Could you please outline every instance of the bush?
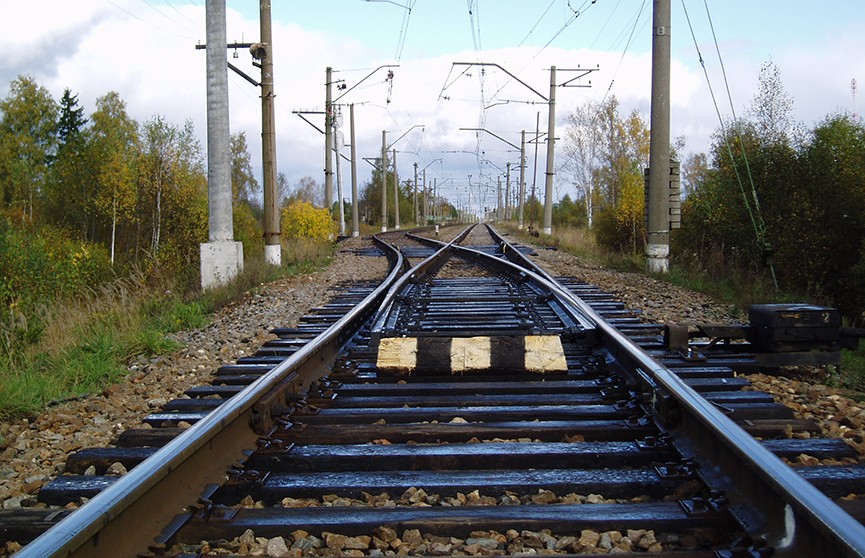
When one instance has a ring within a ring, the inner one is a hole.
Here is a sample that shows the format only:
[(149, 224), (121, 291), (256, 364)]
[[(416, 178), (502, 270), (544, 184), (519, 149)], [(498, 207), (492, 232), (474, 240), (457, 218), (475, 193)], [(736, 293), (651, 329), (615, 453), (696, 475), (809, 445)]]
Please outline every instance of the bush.
[(69, 239), (60, 231), (49, 228), (39, 229), (28, 227), (19, 228), (11, 226), (5, 219), (0, 219), (0, 349), (6, 356), (40, 341), (44, 327), (42, 308), (53, 305), (56, 300), (76, 296), (105, 281), (113, 275), (107, 251), (99, 245)]
[(333, 240), (336, 230), (335, 225), (328, 210), (323, 208), (317, 208), (307, 201), (298, 200), (291, 203), (282, 211), (282, 235), (288, 239), (298, 239)]

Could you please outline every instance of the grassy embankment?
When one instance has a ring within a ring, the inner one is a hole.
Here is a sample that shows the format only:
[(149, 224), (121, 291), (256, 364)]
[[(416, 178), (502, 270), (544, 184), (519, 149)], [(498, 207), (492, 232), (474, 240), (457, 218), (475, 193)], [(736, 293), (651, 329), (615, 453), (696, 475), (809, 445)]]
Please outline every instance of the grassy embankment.
[[(730, 270), (722, 276), (705, 271), (698, 273), (673, 265), (669, 274), (653, 276), (659, 279), (681, 287), (706, 294), (720, 303), (734, 306), (743, 319), (747, 321), (747, 309), (751, 304), (775, 302), (802, 302), (801, 297), (782, 293), (776, 294), (772, 286), (758, 281), (746, 274)], [(554, 236), (531, 237), (524, 231), (518, 231), (515, 226), (506, 226), (508, 232), (523, 241), (545, 246), (550, 246), (574, 255), (589, 263), (620, 271), (641, 273), (645, 271), (645, 260), (640, 256), (617, 254), (605, 252), (599, 248), (590, 232), (582, 228), (564, 227), (556, 228)], [(860, 400), (865, 399), (865, 346), (856, 351), (843, 350), (841, 368), (825, 371), (822, 377), (828, 385), (847, 391), (853, 397)]]
[(44, 304), (30, 316), (17, 316), (14, 322), (0, 323), (0, 420), (38, 413), (52, 403), (100, 391), (126, 374), (128, 362), (140, 356), (148, 357), (169, 353), (179, 348), (178, 343), (170, 339), (169, 333), (202, 327), (207, 324), (211, 313), (248, 291), (277, 278), (314, 271), (328, 264), (333, 251), (331, 243), (299, 242), (292, 245), (284, 254), (283, 266), (277, 269), (259, 262), (248, 261), (242, 274), (229, 285), (204, 293), (184, 293), (170, 277), (154, 278), (136, 274), (99, 286), (84, 294), (59, 302)]

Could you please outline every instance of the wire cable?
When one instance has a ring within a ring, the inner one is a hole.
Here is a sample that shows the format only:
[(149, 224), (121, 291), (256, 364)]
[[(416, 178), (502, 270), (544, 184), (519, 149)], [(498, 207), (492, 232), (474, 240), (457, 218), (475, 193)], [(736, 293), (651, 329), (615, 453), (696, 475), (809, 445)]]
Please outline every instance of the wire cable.
[(136, 14), (117, 4), (111, 0), (105, 0), (105, 1), (121, 11), (147, 25), (161, 32), (185, 39), (190, 40), (197, 40), (196, 37), (192, 37), (187, 35), (183, 35), (170, 31), (148, 21)]
[[(685, 2), (682, 0), (683, 8), (698, 58), (704, 73), (715, 110), (718, 117), (723, 139), (744, 204), (755, 232), (758, 245), (765, 255), (769, 246), (766, 240), (767, 230), (763, 219), (755, 186), (748, 161), (744, 143), (732, 104), (733, 105), (725, 70), (723, 73), (724, 79), (733, 116), (733, 121), (750, 182), (755, 209), (752, 208), (745, 190), (745, 186), (739, 171), (727, 131), (708, 72), (704, 59), (700, 50)], [(722, 60), (715, 32), (711, 22), (708, 5), (704, 0), (719, 60)], [(767, 261), (776, 291), (778, 290), (778, 284), (772, 261)]]

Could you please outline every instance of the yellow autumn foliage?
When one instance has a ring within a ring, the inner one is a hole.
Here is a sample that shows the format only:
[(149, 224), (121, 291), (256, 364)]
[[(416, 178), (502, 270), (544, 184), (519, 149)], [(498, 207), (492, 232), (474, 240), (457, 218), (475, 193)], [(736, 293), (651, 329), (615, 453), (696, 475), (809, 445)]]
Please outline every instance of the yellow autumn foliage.
[(292, 202), (283, 210), (281, 228), (282, 233), (286, 239), (304, 239), (333, 240), (336, 231), (335, 225), (328, 210), (324, 208), (317, 208), (307, 201), (298, 200)]

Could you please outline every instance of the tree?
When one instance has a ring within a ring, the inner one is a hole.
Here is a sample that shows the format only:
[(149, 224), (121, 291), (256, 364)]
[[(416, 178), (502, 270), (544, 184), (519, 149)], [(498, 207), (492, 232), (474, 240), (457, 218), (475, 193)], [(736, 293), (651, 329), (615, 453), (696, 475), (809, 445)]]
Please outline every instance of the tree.
[(11, 82), (9, 93), (0, 103), (0, 176), (0, 204), (4, 208), (20, 208), (22, 215), (32, 222), (35, 203), (44, 189), (50, 163), (57, 147), (57, 104), (46, 89), (35, 82), (31, 77), (22, 75)]
[[(376, 159), (369, 181), (363, 186), (360, 197), (359, 210), (368, 224), (380, 224), (382, 220), (381, 209), (382, 183), (381, 160), (380, 157)], [(384, 178), (388, 198), (392, 197), (393, 193), (392, 172), (386, 172)], [(388, 211), (391, 221), (393, 220), (392, 209)], [(392, 200), (389, 206), (392, 206)]]
[(67, 88), (64, 92), (60, 102), (60, 115), (57, 128), (59, 143), (51, 172), (51, 178), (47, 184), (45, 200), (47, 217), (55, 223), (77, 232), (81, 238), (86, 238), (88, 231), (92, 228), (94, 213), (92, 205), (95, 194), (94, 188), (95, 180), (92, 176), (92, 168), (87, 158), (88, 138), (86, 126), (88, 121), (84, 116), (84, 108), (78, 106), (78, 98)]
[[(139, 162), (141, 193), (139, 205), (139, 223), (150, 225), (150, 255), (158, 257), (162, 246), (163, 224), (167, 221), (176, 225), (178, 220), (182, 223), (189, 218), (188, 214), (197, 204), (202, 193), (189, 183), (195, 183), (204, 172), (202, 149), (195, 135), (194, 128), (190, 120), (181, 127), (167, 122), (163, 116), (155, 115), (142, 126), (142, 152)], [(170, 220), (165, 219), (166, 212), (174, 217)], [(180, 191), (188, 193), (183, 196), (179, 195)], [(177, 248), (181, 252), (185, 252), (185, 248)], [(180, 242), (181, 246), (188, 242)]]
[(233, 213), (233, 226), (236, 239), (242, 242), (244, 247), (244, 254), (251, 255), (263, 251), (264, 242), (263, 237), (263, 206), (258, 195), (261, 190), (253, 172), (250, 153), (244, 131), (231, 135), (231, 176), (234, 208)]
[(681, 181), (682, 199), (687, 198), (688, 193), (696, 190), (706, 183), (709, 178), (709, 167), (707, 155), (704, 153), (692, 153), (687, 156), (682, 164), (681, 171)]
[(99, 214), (110, 221), (110, 258), (113, 265), (115, 261), (115, 252), (118, 225), (133, 216), (138, 193), (136, 188), (135, 165), (139, 152), (138, 123), (127, 114), (125, 103), (116, 92), (110, 92), (96, 100), (96, 110), (92, 115), (91, 143), (92, 147), (90, 152), (97, 170), (95, 174), (98, 186), (95, 202)]
[(261, 212), (261, 205), (258, 200), (259, 185), (254, 175), (245, 132), (239, 132), (231, 135), (230, 143), (231, 159), (231, 172), (232, 190), (235, 204), (242, 202), (253, 208), (257, 208)]
[(79, 137), (88, 121), (84, 114), (84, 108), (78, 106), (78, 95), (72, 95), (70, 88), (65, 88), (60, 101), (60, 115), (57, 128), (57, 134), (61, 147), (69, 144)]
[(643, 117), (636, 109), (624, 118), (620, 115), (618, 100), (613, 95), (603, 104), (588, 102), (570, 115), (564, 141), (566, 154), (565, 171), (577, 187), (585, 205), (588, 225), (602, 227), (595, 232), (601, 244), (610, 248), (632, 251), (642, 247), (645, 231), (644, 221), (643, 170), (648, 164), (649, 146), (649, 130)]
[(756, 128), (757, 135), (764, 144), (789, 144), (795, 125), (792, 119), (793, 99), (786, 91), (783, 86), (779, 67), (770, 60), (762, 63), (758, 79), (758, 91), (753, 100), (748, 112)]
[(286, 201), (286, 204), (296, 200), (308, 202), (317, 207), (321, 207), (323, 203), (323, 187), (313, 178), (309, 176), (304, 176), (294, 185)]

